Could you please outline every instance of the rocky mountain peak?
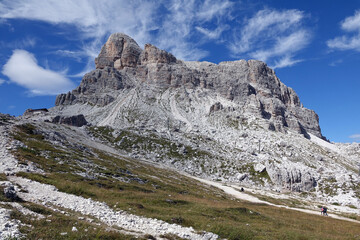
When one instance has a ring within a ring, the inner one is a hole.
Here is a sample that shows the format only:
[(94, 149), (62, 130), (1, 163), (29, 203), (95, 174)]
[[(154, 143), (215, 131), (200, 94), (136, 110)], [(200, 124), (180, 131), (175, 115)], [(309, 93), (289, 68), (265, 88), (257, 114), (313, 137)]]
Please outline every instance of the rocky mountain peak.
[[(82, 80), (80, 86), (71, 92), (59, 95), (56, 100), (56, 105), (62, 108), (69, 105), (79, 105), (88, 104), (103, 107), (113, 103), (125, 102), (124, 97), (132, 93), (135, 89), (138, 94), (136, 98), (152, 108), (156, 108), (156, 112), (166, 112), (167, 118), (172, 119), (179, 119), (172, 111), (162, 109), (162, 105), (153, 104), (153, 99), (159, 99), (165, 91), (176, 92), (178, 97), (177, 102), (182, 108), (187, 109), (185, 118), (199, 119), (205, 117), (221, 105), (220, 111), (224, 113), (230, 111), (234, 118), (249, 118), (255, 117), (261, 120), (261, 126), (270, 130), (284, 132), (290, 129), (307, 136), (311, 133), (317, 136), (322, 137), (317, 114), (311, 110), (304, 108), (294, 90), (286, 86), (279, 80), (274, 71), (261, 61), (251, 60), (247, 61), (243, 60), (215, 64), (207, 62), (186, 62), (176, 59), (173, 55), (150, 44), (146, 44), (143, 49), (130, 37), (122, 33), (116, 33), (111, 35), (102, 48), (100, 54), (95, 60), (96, 70), (86, 74)], [(204, 99), (214, 99), (206, 103), (214, 102), (208, 106), (191, 106), (194, 100), (206, 101)], [(145, 116), (144, 122), (149, 122), (146, 118), (148, 109), (138, 108), (139, 114)], [(193, 110), (199, 107), (207, 109), (202, 113)], [(122, 120), (114, 118), (113, 125)], [(188, 94), (196, 91), (196, 95)], [(102, 114), (108, 114), (105, 110)]]
[(113, 67), (120, 70), (125, 67), (135, 67), (138, 61), (140, 53), (142, 52), (142, 50), (135, 41), (135, 40), (128, 36), (122, 33), (113, 33), (108, 39), (104, 46), (103, 46), (99, 55), (95, 60), (96, 69), (102, 69), (105, 67)]
[(163, 50), (158, 49), (157, 47), (150, 44), (145, 44), (144, 50), (141, 55), (140, 58), (140, 62), (142, 65), (152, 63), (162, 63), (166, 64), (175, 63), (177, 62), (177, 59), (171, 54)]

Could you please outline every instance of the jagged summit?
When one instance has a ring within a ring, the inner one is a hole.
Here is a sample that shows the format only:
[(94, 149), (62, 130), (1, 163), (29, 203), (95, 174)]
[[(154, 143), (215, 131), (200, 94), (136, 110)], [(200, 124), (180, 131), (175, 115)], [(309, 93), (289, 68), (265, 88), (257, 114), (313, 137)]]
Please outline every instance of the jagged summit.
[[(211, 114), (210, 110), (214, 109), (213, 104), (217, 104), (224, 111), (234, 111), (238, 117), (245, 116), (253, 116), (262, 119), (261, 125), (271, 130), (284, 131), (291, 129), (306, 136), (310, 133), (322, 138), (318, 117), (314, 111), (302, 107), (299, 98), (293, 90), (285, 85), (276, 77), (275, 72), (262, 62), (253, 60), (246, 61), (242, 60), (217, 64), (205, 62), (186, 62), (178, 60), (171, 54), (152, 45), (146, 44), (143, 51), (131, 37), (121, 33), (116, 33), (111, 35), (101, 50), (99, 56), (95, 59), (96, 69), (85, 75), (79, 87), (69, 93), (59, 95), (56, 99), (56, 106), (62, 106), (78, 104), (88, 104), (100, 106), (105, 106), (124, 96), (125, 92), (135, 88), (139, 91), (146, 92), (145, 102), (149, 103), (149, 99), (156, 97), (159, 92), (168, 89), (176, 91), (181, 95), (188, 90), (201, 91), (204, 99), (211, 95), (220, 97), (226, 102), (218, 101), (207, 107), (205, 114)], [(152, 91), (147, 91), (152, 87)]]
[(120, 70), (125, 67), (135, 67), (137, 63), (140, 54), (142, 50), (134, 40), (128, 36), (124, 34), (120, 33), (116, 33), (111, 35), (105, 44), (102, 48), (99, 56), (95, 60), (96, 69), (102, 69), (105, 67), (114, 67)]

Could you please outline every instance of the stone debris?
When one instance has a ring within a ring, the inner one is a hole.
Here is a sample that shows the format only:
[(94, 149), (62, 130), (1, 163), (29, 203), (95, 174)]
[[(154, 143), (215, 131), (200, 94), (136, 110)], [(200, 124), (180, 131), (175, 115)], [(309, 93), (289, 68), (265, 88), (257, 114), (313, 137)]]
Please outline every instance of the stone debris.
[(0, 207), (0, 239), (16, 238), (20, 238), (22, 235), (20, 232), (18, 228), (20, 223), (19, 221), (11, 219), (10, 216), (11, 210), (3, 208)]
[[(37, 219), (41, 219), (45, 218), (45, 216), (41, 214), (34, 212), (25, 207), (24, 207), (20, 204), (16, 202), (2, 202), (2, 204), (9, 205), (11, 206), (20, 212), (24, 215), (28, 215), (36, 218)], [(47, 222), (49, 220), (48, 218)]]
[(19, 193), (20, 197), (25, 200), (31, 202), (40, 202), (46, 206), (51, 205), (72, 210), (80, 213), (84, 215), (88, 215), (96, 218), (109, 226), (116, 226), (131, 231), (158, 236), (168, 234), (173, 234), (179, 236), (180, 238), (197, 240), (204, 239), (208, 240), (213, 239), (218, 239), (218, 235), (208, 232), (198, 233), (191, 227), (184, 227), (174, 224), (170, 224), (160, 220), (142, 217), (127, 213), (123, 211), (114, 211), (104, 203), (57, 191), (54, 186), (43, 184), (30, 180), (18, 177), (10, 177), (10, 180), (15, 183), (20, 185), (26, 191)]

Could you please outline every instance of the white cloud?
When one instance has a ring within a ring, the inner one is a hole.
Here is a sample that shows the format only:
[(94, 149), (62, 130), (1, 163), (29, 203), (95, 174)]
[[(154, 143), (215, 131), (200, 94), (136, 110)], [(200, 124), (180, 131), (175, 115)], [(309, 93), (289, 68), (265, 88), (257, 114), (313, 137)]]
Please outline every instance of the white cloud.
[(297, 52), (303, 49), (309, 44), (311, 37), (311, 33), (303, 26), (304, 24), (305, 15), (302, 11), (296, 10), (286, 10), (282, 11), (265, 9), (258, 12), (251, 18), (245, 21), (245, 24), (240, 31), (235, 31), (233, 42), (228, 46), (234, 56), (241, 56), (246, 55), (262, 61), (270, 61), (270, 65), (275, 62), (275, 67), (283, 67), (290, 66), (300, 61), (300, 60), (293, 59)]
[(7, 19), (13, 19), (20, 18), (32, 20), (39, 20), (54, 24), (70, 24), (77, 27), (80, 31), (83, 38), (101, 38), (112, 32), (122, 31), (132, 36), (140, 42), (144, 41), (147, 33), (146, 29), (151, 25), (154, 18), (152, 15), (155, 13), (153, 3), (139, 0), (133, 1), (131, 5), (127, 0), (121, 0), (117, 1), (113, 0), (100, 1), (94, 0), (78, 0), (78, 1), (64, 0), (60, 1), (56, 0), (5, 0), (0, 3), (0, 17)]
[(6, 80), (0, 79), (0, 85), (2, 85), (5, 81)]
[[(223, 34), (234, 31), (234, 37), (228, 47), (236, 57), (250, 57), (265, 61), (276, 67), (283, 67), (290, 66), (301, 61), (296, 58), (297, 53), (308, 45), (312, 35), (304, 26), (305, 13), (298, 10), (285, 10), (281, 11), (264, 9), (258, 12), (251, 18), (245, 19), (243, 24), (229, 28), (228, 21), (234, 20), (232, 14), (233, 10), (237, 5), (229, 0), (220, 1), (212, 0), (171, 0), (167, 1), (135, 0), (130, 3), (126, 0), (80, 0), (76, 1), (66, 0), (61, 1), (55, 0), (2, 0), (0, 4), (0, 17), (4, 19), (14, 19), (18, 18), (43, 21), (60, 26), (69, 26), (76, 27), (79, 31), (79, 36), (71, 36), (79, 39), (78, 44), (84, 44), (77, 49), (60, 49), (58, 53), (64, 56), (72, 57), (78, 60), (88, 57), (88, 63), (84, 70), (88, 70), (93, 64), (93, 60), (98, 54), (108, 35), (115, 32), (123, 32), (134, 38), (142, 46), (148, 42), (153, 44), (172, 53), (178, 58), (186, 60), (199, 60), (208, 55), (207, 51), (202, 49), (201, 45), (209, 41), (220, 40), (224, 42)], [(353, 25), (349, 20), (349, 28)]]
[(360, 140), (360, 134), (354, 134), (350, 136), (349, 137), (349, 138), (357, 140)]
[(289, 56), (284, 56), (286, 57), (282, 57), (280, 60), (276, 60), (274, 63), (274, 65), (269, 66), (274, 69), (279, 68), (287, 67), (292, 66), (298, 63), (304, 61), (299, 59), (295, 60), (293, 59)]
[(44, 68), (38, 65), (36, 58), (30, 53), (24, 50), (15, 50), (10, 58), (3, 68), (2, 73), (8, 77), (10, 81), (18, 84), (28, 89), (32, 95), (55, 95), (64, 92), (66, 92), (74, 88), (74, 84), (61, 73), (55, 72)]
[(288, 59), (290, 55), (291, 55), (295, 53), (303, 48), (308, 44), (308, 38), (309, 40), (308, 34), (306, 31), (300, 30), (298, 31), (293, 33), (287, 36), (279, 37), (275, 42), (271, 48), (267, 49), (261, 49), (254, 52), (249, 53), (249, 55), (255, 58), (263, 61), (267, 61), (269, 58), (286, 56)]
[(33, 37), (29, 36), (26, 36), (26, 37), (9, 42), (10, 41), (0, 41), (0, 47), (3, 48), (19, 48), (23, 49), (24, 48), (33, 47), (36, 45), (37, 41), (37, 39)]
[(359, 31), (360, 29), (360, 12), (358, 9), (353, 16), (348, 17), (341, 23), (341, 27), (343, 30), (351, 32), (352, 31)]
[(341, 22), (341, 29), (347, 33), (341, 36), (336, 37), (327, 41), (327, 46), (332, 49), (345, 50), (351, 50), (360, 51), (360, 10), (357, 10), (354, 15), (346, 18)]
[[(122, 32), (132, 37), (142, 46), (147, 42), (151, 42), (181, 58), (196, 60), (201, 58), (206, 55), (206, 52), (198, 48), (198, 43), (192, 42), (193, 32), (197, 32), (195, 26), (203, 28), (203, 24), (213, 20), (217, 20), (217, 25), (222, 26), (221, 19), (228, 16), (232, 3), (227, 0), (223, 1), (209, 0), (202, 1), (194, 0), (177, 0), (165, 1), (135, 0), (130, 2), (126, 0), (106, 0), (102, 1), (94, 0), (79, 0), (75, 1), (69, 0), (4, 0), (0, 2), (0, 17), (7, 19), (14, 19), (19, 18), (44, 21), (53, 24), (62, 24), (76, 26), (80, 31), (80, 36), (84, 39), (92, 39), (91, 43), (84, 46), (82, 50), (87, 56), (92, 58), (98, 54), (105, 38), (111, 33), (118, 32)], [(208, 38), (220, 36), (218, 34), (208, 34)]]
[(329, 66), (334, 67), (335, 67), (340, 64), (344, 62), (343, 61), (342, 59), (337, 59), (339, 60), (335, 60), (330, 63)]
[[(166, 49), (173, 53), (176, 57), (186, 60), (198, 60), (206, 56), (209, 53), (197, 47), (199, 43), (195, 40), (198, 32), (202, 33), (200, 37), (205, 37), (205, 41), (219, 38), (221, 33), (227, 28), (225, 21), (230, 17), (231, 7), (233, 4), (229, 1), (217, 1), (213, 0), (199, 1), (192, 0), (188, 1), (182, 0), (171, 0), (166, 5), (168, 12), (162, 20), (161, 27), (156, 38), (155, 44), (162, 48)], [(215, 21), (217, 27), (215, 30), (211, 31), (204, 26), (211, 21)]]
[(196, 30), (203, 34), (209, 39), (218, 39), (225, 30), (229, 29), (229, 26), (227, 25), (223, 25), (225, 26), (218, 26), (216, 29), (212, 30), (207, 29), (199, 26), (195, 27)]
[(233, 3), (229, 1), (223, 1), (205, 0), (201, 5), (197, 2), (195, 2), (196, 6), (194, 7), (198, 6), (199, 7), (196, 14), (196, 17), (201, 20), (205, 21), (209, 21), (216, 17), (220, 18), (229, 14), (229, 10), (233, 5)]

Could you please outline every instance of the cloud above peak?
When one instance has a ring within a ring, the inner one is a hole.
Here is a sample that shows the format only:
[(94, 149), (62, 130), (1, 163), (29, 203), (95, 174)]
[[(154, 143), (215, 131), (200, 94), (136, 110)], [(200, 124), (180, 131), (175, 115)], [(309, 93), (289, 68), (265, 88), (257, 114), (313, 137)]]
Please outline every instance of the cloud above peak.
[(122, 32), (132, 37), (142, 46), (146, 43), (151, 43), (174, 54), (177, 58), (185, 60), (200, 60), (209, 55), (209, 50), (204, 47), (206, 43), (225, 44), (234, 58), (253, 58), (265, 61), (271, 66), (278, 67), (284, 67), (293, 65), (301, 61), (297, 56), (299, 52), (309, 44), (312, 34), (305, 26), (306, 16), (304, 12), (295, 9), (281, 10), (264, 9), (257, 12), (251, 17), (247, 18), (237, 12), (246, 7), (241, 1), (191, 0), (171, 0), (167, 1), (137, 0), (132, 1), (120, 0), (80, 0), (76, 1), (64, 0), (2, 0), (0, 4), (0, 19), (25, 19), (42, 21), (65, 28), (70, 26), (77, 30), (77, 36), (71, 35), (71, 38), (78, 38), (85, 44), (77, 49), (59, 49), (63, 55), (71, 56), (78, 60), (86, 58), (88, 63), (98, 54), (105, 40), (111, 33)]
[(360, 10), (357, 10), (353, 16), (350, 16), (346, 18), (342, 21), (340, 25), (341, 29), (345, 32), (344, 35), (339, 36), (329, 40), (326, 42), (328, 47), (331, 49), (340, 50), (352, 50), (359, 51), (360, 53)]
[(305, 27), (304, 19), (306, 18), (304, 12), (295, 9), (287, 10), (275, 10), (265, 9), (259, 11), (252, 17), (244, 21), (244, 26), (240, 30), (234, 32), (234, 41), (228, 46), (234, 56), (241, 56), (245, 55), (253, 58), (267, 62), (275, 68), (290, 66), (302, 60), (294, 59), (295, 55), (309, 44), (312, 36), (311, 32)]
[(28, 89), (32, 95), (55, 95), (61, 93), (66, 92), (74, 88), (75, 86), (69, 79), (65, 77), (63, 73), (56, 72), (42, 67), (38, 65), (37, 61), (34, 55), (24, 50), (14, 50), (13, 54), (3, 68), (2, 73), (10, 79), (10, 81), (15, 83)]
[[(106, 0), (102, 1), (94, 0), (81, 0), (75, 1), (65, 0), (61, 1), (55, 0), (4, 0), (0, 2), (0, 18), (7, 19), (20, 19), (37, 20), (61, 26), (71, 25), (78, 29), (79, 36), (84, 40), (90, 40), (87, 45), (83, 47), (83, 51), (89, 58), (97, 55), (106, 37), (115, 32), (122, 32), (134, 38), (141, 46), (149, 42), (169, 51), (176, 55), (176, 57), (187, 60), (199, 60), (207, 54), (205, 51), (199, 48), (199, 43), (191, 41), (195, 33), (203, 33), (207, 39), (218, 37), (223, 28), (223, 20), (229, 13), (233, 3), (228, 0), (221, 1), (211, 0), (199, 1), (201, 0), (192, 0), (188, 1), (180, 0), (159, 1), (145, 0), (135, 0), (130, 2), (125, 0)], [(220, 27), (213, 32), (204, 26), (211, 21), (215, 21)], [(198, 26), (200, 31), (195, 30)]]

